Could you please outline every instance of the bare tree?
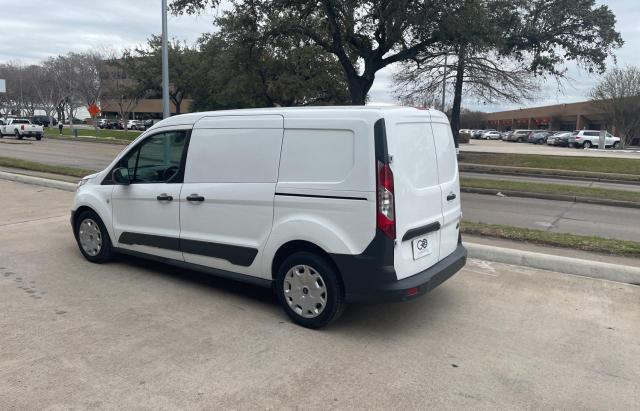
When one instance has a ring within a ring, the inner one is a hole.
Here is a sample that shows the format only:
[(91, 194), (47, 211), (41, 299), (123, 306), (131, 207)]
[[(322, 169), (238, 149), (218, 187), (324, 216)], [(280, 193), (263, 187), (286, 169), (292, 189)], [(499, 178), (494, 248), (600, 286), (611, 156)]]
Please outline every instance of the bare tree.
[(53, 66), (53, 59), (48, 59), (36, 70), (34, 82), (36, 86), (36, 98), (39, 109), (43, 110), (48, 117), (52, 117), (61, 102), (63, 94), (56, 80), (55, 69)]
[[(465, 96), (472, 96), (478, 101), (490, 104), (503, 101), (515, 103), (528, 99), (534, 98), (539, 88), (534, 75), (522, 64), (501, 57), (495, 53), (480, 53), (463, 56), (464, 65), (460, 64), (461, 58), (459, 53), (443, 53), (437, 56), (423, 59), (417, 58), (412, 62), (403, 64), (394, 76), (395, 88), (395, 96), (402, 100), (409, 98), (418, 99), (423, 98), (432, 99), (442, 92), (443, 80), (446, 84), (464, 87)], [(440, 102), (436, 106), (441, 106)]]
[(121, 58), (111, 58), (106, 61), (103, 77), (102, 97), (115, 106), (123, 122), (124, 129), (127, 130), (127, 121), (140, 100), (145, 97), (148, 92), (144, 86), (134, 80), (133, 73), (138, 72), (139, 68), (140, 60), (126, 53)]
[(602, 79), (591, 91), (590, 96), (593, 104), (606, 113), (608, 121), (615, 126), (620, 134), (622, 146), (631, 142), (635, 135), (640, 134), (640, 67), (631, 66), (624, 68), (615, 67), (605, 74)]

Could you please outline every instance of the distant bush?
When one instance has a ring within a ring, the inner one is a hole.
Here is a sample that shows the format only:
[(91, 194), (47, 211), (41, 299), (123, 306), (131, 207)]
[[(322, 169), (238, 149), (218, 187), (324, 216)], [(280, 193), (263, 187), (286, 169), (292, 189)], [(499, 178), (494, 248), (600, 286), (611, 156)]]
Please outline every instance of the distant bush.
[(459, 133), (459, 138), (458, 142), (462, 144), (464, 144), (469, 143), (470, 139), (470, 134), (468, 133)]

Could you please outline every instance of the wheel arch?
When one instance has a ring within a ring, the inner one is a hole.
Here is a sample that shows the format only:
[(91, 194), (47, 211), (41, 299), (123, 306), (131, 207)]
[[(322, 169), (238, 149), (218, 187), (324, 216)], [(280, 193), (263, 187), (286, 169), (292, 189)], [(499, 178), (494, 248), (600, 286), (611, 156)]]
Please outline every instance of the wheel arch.
[(76, 229), (78, 222), (79, 216), (86, 211), (91, 211), (98, 215), (103, 225), (104, 225), (109, 236), (112, 244), (115, 244), (114, 240), (114, 236), (110, 226), (110, 221), (106, 220), (100, 211), (90, 205), (86, 204), (81, 204), (74, 210), (73, 217), (73, 225), (72, 225), (74, 236), (76, 235)]
[(270, 266), (272, 279), (275, 280), (278, 270), (284, 261), (291, 255), (298, 252), (309, 252), (321, 256), (329, 263), (336, 273), (341, 284), (344, 288), (344, 281), (341, 273), (337, 265), (329, 253), (319, 246), (309, 241), (303, 240), (293, 240), (285, 243), (280, 246), (275, 253)]

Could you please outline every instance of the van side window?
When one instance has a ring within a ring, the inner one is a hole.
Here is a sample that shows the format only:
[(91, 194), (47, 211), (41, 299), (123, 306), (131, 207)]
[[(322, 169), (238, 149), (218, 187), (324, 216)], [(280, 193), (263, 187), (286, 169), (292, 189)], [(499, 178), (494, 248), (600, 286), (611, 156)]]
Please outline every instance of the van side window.
[(133, 184), (164, 183), (170, 183), (175, 176), (179, 175), (182, 157), (186, 140), (186, 131), (172, 131), (154, 135), (144, 140), (140, 145), (121, 160), (120, 166), (128, 168), (128, 173)]

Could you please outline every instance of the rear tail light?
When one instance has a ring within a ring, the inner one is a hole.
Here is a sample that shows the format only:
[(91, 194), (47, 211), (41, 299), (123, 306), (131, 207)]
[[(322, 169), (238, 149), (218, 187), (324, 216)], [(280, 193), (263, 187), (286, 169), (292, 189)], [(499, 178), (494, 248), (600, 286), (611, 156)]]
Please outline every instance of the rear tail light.
[(395, 213), (394, 194), (393, 174), (389, 164), (385, 164), (378, 160), (377, 165), (377, 214), (376, 218), (377, 222), (377, 228), (381, 230), (385, 235), (391, 239), (396, 239)]
[(24, 130), (25, 128), (25, 126), (23, 125), (21, 125), (21, 130)]

